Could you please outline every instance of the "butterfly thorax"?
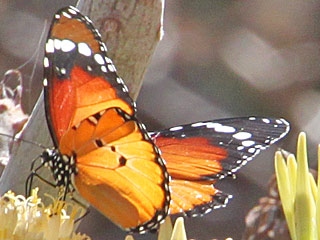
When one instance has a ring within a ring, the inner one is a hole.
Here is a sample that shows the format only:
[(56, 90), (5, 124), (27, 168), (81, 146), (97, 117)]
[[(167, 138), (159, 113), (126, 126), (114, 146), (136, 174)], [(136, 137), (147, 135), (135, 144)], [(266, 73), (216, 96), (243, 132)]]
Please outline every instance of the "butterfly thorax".
[(58, 149), (46, 149), (42, 154), (42, 156), (41, 156), (45, 166), (48, 166), (52, 173), (56, 184), (59, 188), (59, 186), (64, 186), (68, 187), (72, 185), (71, 180), (73, 175), (77, 173), (77, 171), (75, 161), (76, 157), (75, 154), (71, 156), (66, 155), (61, 153)]

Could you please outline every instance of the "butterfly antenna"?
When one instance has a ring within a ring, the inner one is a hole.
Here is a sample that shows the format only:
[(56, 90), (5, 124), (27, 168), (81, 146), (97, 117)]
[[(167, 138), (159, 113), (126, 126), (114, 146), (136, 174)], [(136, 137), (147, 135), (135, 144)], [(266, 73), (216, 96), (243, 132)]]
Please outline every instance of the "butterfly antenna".
[[(42, 39), (44, 39), (45, 34), (46, 30), (47, 20), (46, 21), (45, 19), (44, 24), (40, 37), (40, 41), (39, 39), (38, 44), (36, 50), (30, 58), (24, 63), (17, 68), (18, 70), (24, 67), (25, 66), (35, 58), (38, 59), (39, 57), (39, 50), (42, 45)], [(36, 66), (36, 64), (34, 64), (33, 70), (31, 76), (33, 76)]]
[[(29, 82), (28, 89), (29, 93), (32, 85), (32, 81), (36, 71), (37, 65), (37, 61), (39, 58), (40, 52), (39, 50), (42, 46), (42, 41), (45, 37), (45, 35), (47, 27), (46, 28), (48, 20), (46, 20), (45, 19), (43, 28), (38, 42), (38, 45), (35, 52), (29, 60), (21, 66), (18, 68), (20, 68), (27, 64), (31, 59), (35, 58), (35, 63), (33, 64), (32, 71), (30, 77), (31, 80)], [(32, 102), (31, 99), (31, 94), (29, 94), (28, 101), (29, 103)]]
[(2, 133), (0, 133), (0, 136), (2, 136), (10, 138), (14, 140), (15, 141), (20, 141), (28, 143), (38, 147), (42, 149), (46, 149), (49, 148), (39, 143), (35, 143), (35, 142), (23, 139), (22, 139), (19, 137), (13, 136), (8, 134)]

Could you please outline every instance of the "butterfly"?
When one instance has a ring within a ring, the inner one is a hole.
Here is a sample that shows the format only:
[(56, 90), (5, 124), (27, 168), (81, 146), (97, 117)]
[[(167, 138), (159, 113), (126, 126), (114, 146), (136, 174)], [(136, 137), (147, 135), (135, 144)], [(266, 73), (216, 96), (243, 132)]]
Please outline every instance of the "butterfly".
[(66, 193), (76, 192), (83, 198), (121, 228), (128, 231), (141, 233), (158, 228), (168, 214), (184, 213), (189, 216), (203, 215), (216, 208), (226, 205), (230, 196), (215, 188), (213, 184), (218, 180), (233, 173), (262, 150), (285, 136), (289, 130), (289, 123), (283, 119), (249, 117), (208, 121), (173, 127), (162, 131), (148, 133), (145, 127), (136, 117), (137, 107), (128, 94), (128, 89), (117, 73), (111, 59), (107, 57), (107, 49), (100, 36), (89, 18), (81, 14), (76, 8), (69, 6), (58, 11), (54, 16), (45, 46), (44, 69), (44, 88), (46, 117), (54, 145), (54, 149), (47, 149), (42, 155), (43, 161), (51, 169), (56, 186), (63, 187)]

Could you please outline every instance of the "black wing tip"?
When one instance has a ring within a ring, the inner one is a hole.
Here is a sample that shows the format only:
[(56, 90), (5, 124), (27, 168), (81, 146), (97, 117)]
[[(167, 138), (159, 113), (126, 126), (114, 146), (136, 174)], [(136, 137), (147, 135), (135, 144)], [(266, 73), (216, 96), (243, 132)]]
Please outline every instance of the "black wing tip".
[(83, 16), (79, 10), (75, 7), (71, 5), (65, 7), (63, 7), (57, 10), (54, 17), (55, 20), (59, 20), (61, 15), (67, 14), (64, 16), (68, 16), (69, 15), (73, 17), (77, 16), (81, 16), (81, 17)]
[(269, 126), (267, 125), (273, 126), (273, 127), (275, 131), (275, 135), (271, 141), (267, 144), (265, 145), (271, 145), (278, 141), (288, 134), (290, 130), (290, 124), (286, 119), (282, 118), (275, 118), (257, 117), (248, 117), (249, 122), (250, 121), (254, 121), (258, 122), (260, 121), (262, 125)]
[[(246, 165), (249, 161), (253, 160), (256, 156), (260, 154), (261, 151), (269, 148), (269, 147), (283, 138), (289, 133), (290, 129), (290, 123), (286, 119), (282, 118), (277, 118), (255, 117), (248, 117), (247, 119), (251, 121), (261, 122), (264, 126), (266, 124), (271, 126), (275, 129), (274, 134), (275, 135), (269, 138), (271, 139), (267, 139), (259, 144), (256, 145), (261, 147), (255, 149), (252, 153), (249, 154), (244, 152), (240, 159), (237, 159), (233, 164), (226, 162), (221, 162), (223, 170), (219, 174), (214, 176), (216, 178), (221, 179), (228, 176), (233, 176), (242, 166)], [(253, 149), (252, 147), (248, 147), (248, 149)], [(212, 178), (213, 176), (209, 176)]]
[(277, 118), (255, 117), (245, 117), (242, 119), (246, 119), (250, 121), (254, 121), (260, 124), (266, 125), (265, 124), (272, 126), (276, 129), (274, 132), (274, 136), (270, 136), (270, 140), (269, 138), (265, 143), (256, 144), (261, 147), (255, 149), (254, 153), (249, 153), (249, 151), (246, 155), (243, 151), (241, 158), (236, 158), (236, 161), (232, 163), (226, 162), (221, 161), (222, 170), (218, 173), (207, 175), (203, 175), (198, 181), (216, 180), (220, 180), (226, 177), (233, 176), (239, 169), (257, 156), (261, 151), (266, 149), (283, 138), (289, 133), (290, 129), (290, 123), (283, 118)]

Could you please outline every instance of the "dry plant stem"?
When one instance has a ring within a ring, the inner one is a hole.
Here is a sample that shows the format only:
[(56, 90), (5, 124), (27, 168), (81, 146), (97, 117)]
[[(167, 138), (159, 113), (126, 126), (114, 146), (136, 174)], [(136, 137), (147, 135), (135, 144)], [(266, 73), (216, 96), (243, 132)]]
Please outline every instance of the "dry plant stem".
[[(113, 59), (115, 65), (120, 75), (124, 80), (128, 86), (132, 97), (135, 99), (138, 95), (143, 79), (144, 73), (149, 63), (156, 46), (160, 39), (160, 35), (162, 22), (162, 8), (164, 0), (106, 0), (98, 1), (80, 1), (78, 5), (81, 11), (85, 14), (89, 15), (102, 35), (103, 39), (107, 44), (109, 57)], [(15, 144), (10, 162), (5, 169), (0, 180), (0, 195), (10, 189), (19, 194), (24, 194), (25, 182), (27, 177), (30, 173), (30, 169), (31, 161), (35, 159), (42, 151), (41, 149), (23, 142), (19, 144)], [(23, 132), (22, 138), (40, 143), (46, 146), (52, 146), (45, 118), (43, 98), (42, 93)], [(52, 187), (43, 184), (39, 188), (43, 191), (44, 187), (47, 193), (53, 191)], [(48, 170), (41, 174), (47, 179), (52, 179)]]

